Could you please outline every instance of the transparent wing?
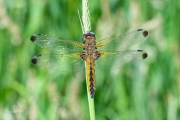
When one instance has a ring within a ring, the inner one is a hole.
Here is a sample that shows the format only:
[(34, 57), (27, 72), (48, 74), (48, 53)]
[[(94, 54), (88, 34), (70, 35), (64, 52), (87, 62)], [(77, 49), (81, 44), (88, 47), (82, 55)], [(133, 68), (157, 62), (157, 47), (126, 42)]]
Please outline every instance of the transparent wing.
[(148, 31), (143, 29), (140, 29), (133, 31), (123, 35), (117, 37), (105, 39), (97, 43), (96, 45), (99, 51), (109, 51), (124, 50), (141, 41), (148, 35)]
[(51, 70), (62, 71), (70, 71), (80, 69), (84, 67), (84, 63), (82, 58), (81, 58), (79, 53), (75, 54), (52, 54), (50, 55), (46, 54), (34, 56), (31, 61), (34, 65), (40, 66)]
[(102, 52), (100, 53), (101, 55), (97, 61), (96, 59), (96, 63), (95, 65), (100, 68), (109, 69), (118, 69), (129, 63), (133, 63), (132, 64), (136, 62), (140, 61), (144, 59), (148, 56), (147, 53), (142, 50), (127, 50), (125, 51), (109, 52)]
[(82, 51), (83, 45), (83, 44), (73, 41), (69, 40), (62, 40), (51, 36), (40, 34), (33, 34), (30, 38), (31, 41), (34, 42), (34, 43), (42, 48), (45, 48), (51, 51), (59, 52), (63, 53), (67, 53), (78, 52)]

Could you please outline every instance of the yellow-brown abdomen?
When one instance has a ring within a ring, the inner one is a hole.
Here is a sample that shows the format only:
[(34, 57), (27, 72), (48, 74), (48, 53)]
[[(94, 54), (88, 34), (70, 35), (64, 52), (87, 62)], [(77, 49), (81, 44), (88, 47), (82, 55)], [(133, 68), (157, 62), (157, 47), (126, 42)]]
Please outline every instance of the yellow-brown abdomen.
[(90, 94), (91, 98), (94, 98), (95, 90), (95, 73), (94, 64), (94, 60), (92, 56), (88, 56), (86, 60), (86, 70), (87, 80), (88, 86), (88, 90)]

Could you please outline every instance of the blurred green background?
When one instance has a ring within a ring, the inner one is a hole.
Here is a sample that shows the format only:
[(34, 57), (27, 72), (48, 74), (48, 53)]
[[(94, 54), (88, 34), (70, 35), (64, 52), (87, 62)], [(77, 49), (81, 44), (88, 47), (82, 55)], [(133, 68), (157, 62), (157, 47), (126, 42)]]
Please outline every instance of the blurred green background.
[[(96, 34), (97, 41), (104, 38), (121, 35), (127, 32), (141, 28), (147, 29), (150, 32), (147, 39), (131, 49), (142, 49), (148, 53), (148, 58), (141, 62), (133, 65), (129, 65), (119, 70), (105, 70), (97, 68), (96, 73), (97, 87), (95, 97), (95, 108), (97, 120), (180, 120), (180, 29), (180, 1), (173, 0), (103, 0), (93, 1), (89, 1), (92, 27), (92, 31)], [(75, 40), (81, 42), (82, 38), (82, 32), (77, 9), (82, 13), (81, 7), (82, 1), (74, 0), (0, 0), (0, 120), (89, 120), (89, 113), (86, 86), (84, 70), (65, 72), (52, 71), (31, 65), (31, 58), (36, 55), (42, 53), (50, 53), (50, 52), (37, 46), (29, 40), (30, 36), (35, 33), (40, 33), (54, 36), (59, 38)]]

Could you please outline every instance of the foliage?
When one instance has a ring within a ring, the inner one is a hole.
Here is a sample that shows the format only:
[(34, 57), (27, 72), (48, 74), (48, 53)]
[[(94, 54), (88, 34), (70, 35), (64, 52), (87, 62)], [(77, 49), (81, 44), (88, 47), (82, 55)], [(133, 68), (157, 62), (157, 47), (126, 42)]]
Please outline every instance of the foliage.
[[(180, 56), (180, 26), (180, 17), (178, 13), (180, 6), (180, 1), (171, 0), (138, 0), (134, 1), (128, 0), (103, 0), (99, 1), (90, 1), (89, 5), (91, 13), (92, 30), (96, 35), (97, 41), (101, 39), (120, 35), (139, 28), (143, 28), (149, 31), (148, 39), (130, 49), (142, 49), (148, 53), (148, 58), (134, 65), (129, 65), (119, 70), (107, 70), (96, 68), (96, 74), (97, 86), (94, 103), (95, 103), (96, 116), (98, 120), (112, 119), (113, 120), (176, 120), (180, 119), (179, 109), (180, 109)], [(49, 51), (39, 48), (28, 39), (33, 33), (41, 33), (65, 39), (69, 39), (81, 42), (82, 36), (82, 32), (77, 10), (81, 11), (81, 1), (73, 0), (46, 0), (40, 1), (30, 0), (26, 1), (22, 0), (0, 0), (0, 119), (28, 119), (32, 120), (37, 119), (45, 119), (49, 120), (64, 119), (76, 119), (80, 120), (89, 119), (86, 87), (84, 70), (68, 72), (63, 72), (51, 71), (33, 66), (30, 61), (33, 56), (42, 53), (50, 53)]]

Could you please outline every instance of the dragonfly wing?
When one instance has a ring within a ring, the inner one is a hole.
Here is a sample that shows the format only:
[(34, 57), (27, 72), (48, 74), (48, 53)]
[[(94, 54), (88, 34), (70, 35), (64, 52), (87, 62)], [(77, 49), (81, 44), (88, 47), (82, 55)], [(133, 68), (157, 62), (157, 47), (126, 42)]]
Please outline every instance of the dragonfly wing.
[(60, 52), (62, 53), (67, 52), (67, 53), (78, 52), (82, 51), (83, 45), (80, 43), (74, 41), (68, 40), (62, 40), (51, 36), (40, 34), (33, 34), (30, 38), (31, 41), (34, 42), (34, 43), (42, 48), (45, 48), (51, 51)]
[(45, 54), (34, 56), (31, 61), (33, 64), (39, 66), (47, 68), (51, 70), (62, 71), (70, 71), (80, 69), (84, 67), (84, 63), (82, 58), (81, 58), (79, 53), (75, 54), (50, 54), (52, 55)]
[(129, 63), (134, 63), (144, 59), (148, 57), (147, 53), (142, 50), (127, 50), (125, 51), (109, 52), (102, 52), (100, 53), (101, 55), (97, 61), (96, 62), (96, 66), (100, 68), (109, 69), (118, 69)]
[(109, 51), (124, 50), (141, 41), (148, 35), (148, 31), (143, 29), (140, 29), (133, 31), (117, 37), (105, 39), (97, 43), (97, 45), (96, 45), (99, 51)]

